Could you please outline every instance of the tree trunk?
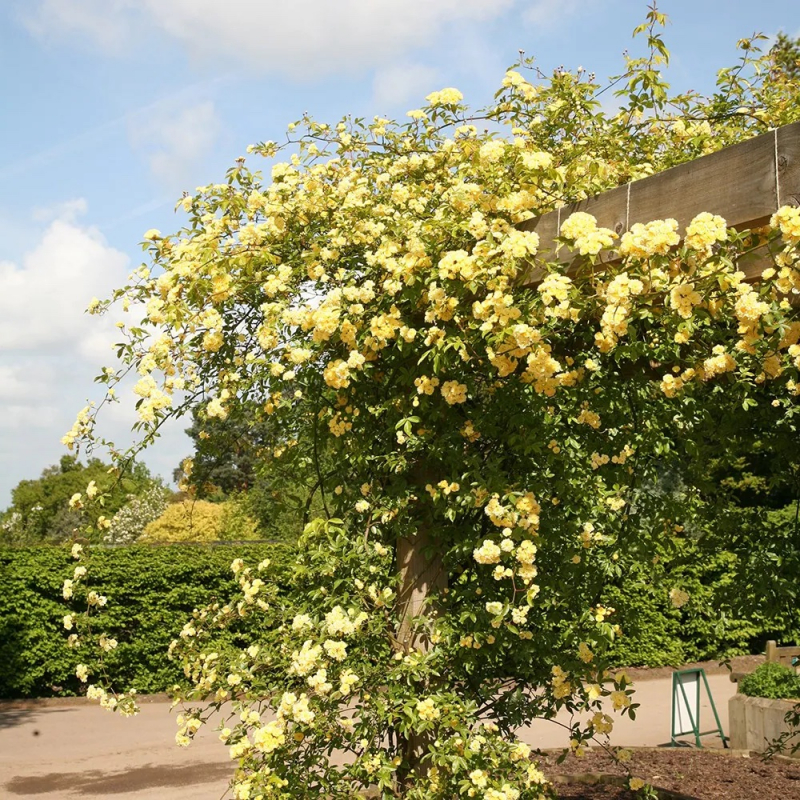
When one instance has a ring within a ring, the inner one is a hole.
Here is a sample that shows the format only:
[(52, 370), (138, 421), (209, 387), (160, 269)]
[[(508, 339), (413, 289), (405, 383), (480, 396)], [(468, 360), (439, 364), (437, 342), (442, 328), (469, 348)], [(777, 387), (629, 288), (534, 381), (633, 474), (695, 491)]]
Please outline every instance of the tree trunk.
[[(426, 652), (430, 647), (431, 620), (435, 617), (436, 611), (430, 604), (430, 595), (447, 587), (447, 575), (444, 569), (441, 552), (430, 535), (428, 526), (422, 526), (413, 537), (399, 539), (397, 543), (397, 558), (400, 581), (398, 600), (399, 610), (399, 621), (396, 638), (398, 650), (406, 654), (415, 650)], [(397, 777), (406, 789), (423, 770), (422, 759), (429, 746), (429, 735), (412, 733), (400, 739), (408, 771)]]
[[(447, 587), (447, 576), (443, 566), (442, 557), (427, 528), (423, 527), (412, 538), (400, 538), (397, 543), (397, 557), (400, 580), (398, 600), (399, 608), (399, 621), (397, 635), (399, 646), (405, 654), (415, 649), (425, 652), (430, 648), (429, 633), (430, 624), (426, 624), (426, 617), (431, 620), (435, 615), (435, 609), (430, 608), (428, 599), (431, 594)], [(422, 617), (415, 625), (414, 619)]]

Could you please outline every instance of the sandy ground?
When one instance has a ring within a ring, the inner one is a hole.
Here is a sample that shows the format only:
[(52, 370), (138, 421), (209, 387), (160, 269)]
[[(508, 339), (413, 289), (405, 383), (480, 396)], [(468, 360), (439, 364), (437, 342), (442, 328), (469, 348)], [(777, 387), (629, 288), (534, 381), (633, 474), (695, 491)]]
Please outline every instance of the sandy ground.
[[(220, 743), (213, 728), (203, 729), (188, 750), (175, 745), (176, 718), (164, 698), (152, 698), (135, 718), (124, 719), (82, 699), (0, 704), (0, 798), (42, 797), (46, 800), (84, 798), (124, 798), (128, 800), (217, 800), (225, 796), (232, 768), (225, 747)], [(670, 742), (671, 677), (637, 675), (635, 701), (641, 704), (636, 721), (618, 720), (610, 741), (620, 746), (658, 746)], [(543, 720), (519, 732), (522, 739), (536, 748), (564, 747), (569, 740), (565, 727)], [(727, 704), (737, 689), (726, 674), (709, 674), (709, 685), (725, 732), (727, 733)], [(708, 699), (702, 699), (700, 716), (702, 731), (715, 727)], [(720, 746), (719, 737), (703, 737), (705, 746)], [(567, 726), (570, 719), (564, 715), (557, 720)]]

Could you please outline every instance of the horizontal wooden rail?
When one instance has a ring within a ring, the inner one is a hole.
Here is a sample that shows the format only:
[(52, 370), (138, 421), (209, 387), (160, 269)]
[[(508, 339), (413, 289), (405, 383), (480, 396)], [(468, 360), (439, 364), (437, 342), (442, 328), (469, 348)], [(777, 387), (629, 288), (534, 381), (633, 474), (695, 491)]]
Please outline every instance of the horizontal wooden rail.
[[(621, 235), (636, 223), (668, 218), (676, 218), (681, 232), (698, 213), (705, 212), (721, 215), (732, 228), (743, 229), (763, 225), (778, 208), (784, 205), (800, 205), (800, 121), (642, 179), (560, 208), (520, 224), (522, 230), (536, 231), (540, 238), (540, 258), (570, 263), (576, 255), (555, 241), (562, 223), (574, 212), (581, 211), (592, 214), (600, 227), (608, 228)], [(522, 286), (541, 281), (542, 271), (533, 265), (521, 279)], [(758, 258), (750, 260), (745, 271), (752, 276), (759, 274), (763, 265)], [(605, 260), (612, 260), (617, 256), (609, 251)]]

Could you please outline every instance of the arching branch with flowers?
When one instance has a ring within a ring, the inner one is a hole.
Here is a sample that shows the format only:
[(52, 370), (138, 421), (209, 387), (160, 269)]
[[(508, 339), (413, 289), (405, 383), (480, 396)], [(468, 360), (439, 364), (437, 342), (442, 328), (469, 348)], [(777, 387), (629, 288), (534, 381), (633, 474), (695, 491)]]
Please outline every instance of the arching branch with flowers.
[[(797, 192), (798, 88), (747, 40), (737, 69), (721, 71), (714, 96), (671, 95), (659, 67), (669, 56), (657, 30), (663, 16), (653, 9), (645, 26), (646, 56), (627, 61), (614, 114), (602, 110), (595, 76), (558, 71), (545, 79), (528, 60), (509, 70), (492, 106), (472, 114), (454, 88), (432, 93), (406, 124), (346, 118), (332, 127), (304, 118), (291, 126), (285, 144), (266, 142), (249, 148), (252, 159), (275, 159), (267, 181), (242, 158), (225, 178), (180, 202), (189, 222), (174, 236), (148, 231), (145, 246), (151, 262), (94, 312), (143, 308), (143, 323), (122, 326), (121, 367), (105, 370), (99, 379), (114, 390), (127, 372), (137, 373), (138, 427), (145, 445), (167, 418), (195, 409), (200, 421), (228, 417), (277, 420), (264, 459), (326, 458), (317, 480), (327, 516), (308, 525), (300, 541), (294, 590), (280, 593), (270, 582), (270, 565), (232, 564), (240, 594), (198, 611), (172, 646), (193, 686), (178, 693), (186, 705), (179, 740), (186, 744), (216, 708), (223, 716), (221, 736), (236, 763), (235, 797), (353, 797), (375, 786), (384, 797), (522, 799), (549, 796), (551, 791), (517, 734), (527, 721), (570, 710), (572, 747), (611, 731), (614, 711), (634, 715), (632, 693), (624, 678), (608, 677), (604, 650), (620, 631), (600, 591), (688, 531), (712, 550), (734, 530), (707, 477), (710, 460), (767, 437), (789, 469), (796, 469), (797, 404), (800, 391), (800, 319), (792, 300), (800, 291), (800, 213), (788, 195)], [(251, 614), (263, 618), (263, 636), (235, 653), (214, 651), (212, 631)], [(132, 709), (131, 696), (111, 694), (99, 668), (81, 665), (92, 692), (108, 705)], [(96, 408), (88, 407), (65, 440), (99, 446)], [(786, 162), (750, 159), (764, 133), (784, 146)], [(75, 614), (76, 646), (89, 648), (93, 636), (79, 630), (98, 615)], [(762, 210), (747, 219), (720, 216), (742, 205)], [(703, 177), (712, 159), (720, 193)], [(759, 253), (759, 272), (744, 266)], [(775, 195), (775, 177), (789, 175)]]

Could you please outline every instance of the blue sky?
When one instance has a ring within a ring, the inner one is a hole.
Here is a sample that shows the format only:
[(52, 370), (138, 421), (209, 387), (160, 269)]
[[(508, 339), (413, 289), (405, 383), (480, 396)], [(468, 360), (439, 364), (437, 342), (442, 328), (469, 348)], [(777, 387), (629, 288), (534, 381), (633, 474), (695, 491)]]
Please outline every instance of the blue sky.
[[(630, 33), (646, 14), (646, 2), (633, 0), (227, 0), (4, 0), (0, 5), (0, 403), (0, 510), (8, 503), (11, 488), (22, 478), (33, 478), (65, 452), (59, 441), (87, 399), (99, 397), (92, 379), (101, 366), (112, 363), (113, 323), (82, 314), (92, 296), (104, 296), (141, 262), (140, 239), (148, 227), (170, 232), (181, 224), (172, 209), (181, 192), (218, 179), (251, 142), (281, 138), (285, 125), (307, 111), (320, 120), (335, 120), (344, 114), (401, 117), (432, 90), (455, 85), (473, 106), (485, 104), (520, 50), (535, 56), (543, 71), (582, 66), (602, 77), (622, 72), (622, 51), (633, 46)], [(736, 41), (755, 32), (800, 34), (800, 10), (791, 0), (763, 0), (757, 4), (727, 0), (662, 0), (658, 7), (671, 18), (665, 37), (674, 58), (668, 75), (676, 87), (710, 91), (716, 69), (734, 63)], [(166, 478), (190, 448), (178, 421), (144, 460)], [(106, 414), (101, 432), (124, 442), (134, 416), (131, 402)]]

